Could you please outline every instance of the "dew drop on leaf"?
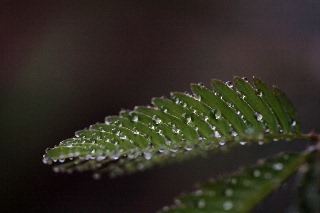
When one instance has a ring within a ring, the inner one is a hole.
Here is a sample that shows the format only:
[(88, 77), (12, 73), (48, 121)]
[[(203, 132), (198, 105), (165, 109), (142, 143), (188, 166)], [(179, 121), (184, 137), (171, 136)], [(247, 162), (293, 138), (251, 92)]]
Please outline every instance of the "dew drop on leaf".
[(227, 81), (225, 84), (230, 88), (233, 88), (233, 83), (231, 81)]
[(206, 203), (204, 199), (200, 199), (197, 204), (198, 208), (204, 208), (206, 205)]
[(257, 121), (261, 122), (263, 118), (262, 114), (257, 112), (255, 114)]
[(253, 172), (254, 177), (259, 177), (261, 174), (261, 172), (257, 169), (256, 168)]
[(243, 80), (247, 82), (248, 82), (248, 78), (246, 77), (242, 77)]
[(93, 179), (97, 180), (101, 179), (101, 174), (99, 173), (94, 173), (92, 177), (93, 177)]
[(241, 144), (239, 145), (243, 145), (242, 146), (247, 144), (247, 142), (243, 141), (238, 142)]
[(190, 117), (188, 117), (186, 118), (187, 124), (190, 124), (192, 120), (192, 118)]
[(101, 161), (105, 159), (107, 157), (103, 156), (100, 156), (96, 157), (97, 162), (98, 161)]
[(279, 171), (283, 169), (283, 164), (281, 163), (277, 163), (273, 164), (272, 168), (275, 170)]
[(174, 202), (176, 206), (182, 205), (180, 204), (182, 203), (180, 199), (175, 199)]
[(294, 119), (291, 124), (291, 127), (295, 127), (296, 125), (296, 121)]
[(201, 96), (199, 95), (194, 94), (194, 99), (198, 101), (201, 101)]
[(150, 160), (152, 157), (152, 153), (146, 152), (145, 151), (144, 156), (146, 160)]
[(237, 185), (237, 181), (238, 182), (236, 178), (232, 178), (231, 181), (231, 183), (235, 185), (236, 183)]
[(175, 101), (176, 104), (179, 104), (180, 102), (179, 98), (176, 98)]
[(223, 203), (223, 209), (226, 210), (231, 210), (233, 207), (233, 203), (231, 201), (227, 201)]
[(229, 188), (225, 190), (225, 195), (228, 197), (233, 196), (234, 193), (232, 189)]
[(217, 131), (215, 131), (215, 136), (216, 138), (220, 138), (221, 136), (221, 134)]
[(194, 148), (191, 146), (186, 146), (184, 147), (186, 151), (190, 151)]
[(216, 110), (214, 114), (216, 119), (217, 119), (217, 120), (221, 118), (221, 112), (217, 110)]
[(257, 96), (262, 97), (263, 96), (263, 92), (261, 90), (257, 90)]
[(219, 145), (224, 146), (226, 142), (225, 141), (221, 141), (220, 140)]
[(195, 192), (195, 196), (196, 195), (198, 196), (203, 195), (203, 191), (201, 190), (196, 190)]
[(60, 169), (57, 167), (53, 167), (53, 171), (56, 173), (60, 172)]
[(153, 117), (153, 122), (154, 120), (157, 125), (161, 123), (162, 121), (160, 118), (155, 115)]
[(138, 122), (139, 118), (136, 114), (135, 116), (132, 117), (132, 121), (134, 122)]

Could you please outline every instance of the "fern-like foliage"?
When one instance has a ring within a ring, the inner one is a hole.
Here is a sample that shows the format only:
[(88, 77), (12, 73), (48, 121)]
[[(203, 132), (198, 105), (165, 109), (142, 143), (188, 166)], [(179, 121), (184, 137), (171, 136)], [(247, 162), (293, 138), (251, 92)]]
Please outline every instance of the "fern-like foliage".
[(202, 212), (217, 212), (221, 213), (234, 212), (242, 213), (249, 212), (270, 193), (281, 185), (283, 181), (293, 174), (311, 155), (312, 152), (308, 152), (303, 154), (297, 153), (286, 153), (267, 160), (260, 160), (257, 166), (247, 168), (235, 174), (221, 178), (218, 180), (212, 180), (198, 185), (196, 191), (192, 193), (182, 195), (177, 199), (175, 200), (175, 204), (170, 207), (164, 207), (161, 212), (175, 213), (182, 212), (188, 212), (193, 213)]
[(252, 86), (246, 78), (234, 77), (233, 82), (229, 81), (224, 83), (218, 80), (212, 80), (213, 91), (200, 84), (191, 84), (193, 94), (177, 92), (171, 93), (171, 100), (164, 97), (152, 99), (152, 106), (139, 106), (132, 110), (122, 110), (119, 115), (106, 117), (105, 123), (97, 123), (84, 130), (77, 131), (74, 137), (63, 141), (57, 146), (46, 151), (42, 162), (49, 164), (53, 162), (59, 163), (54, 168), (55, 172), (94, 171), (94, 177), (98, 177), (102, 173), (107, 172), (112, 176), (135, 172), (152, 166), (171, 162), (173, 158), (180, 160), (210, 150), (218, 150), (222, 147), (230, 147), (238, 144), (242, 145), (255, 142), (264, 143), (272, 140), (302, 138), (308, 137), (301, 134), (299, 120), (292, 104), (283, 92), (276, 87), (270, 89), (258, 78), (254, 77)]
[[(88, 129), (77, 131), (74, 137), (63, 141), (59, 145), (47, 150), (43, 158), (43, 162), (49, 164), (55, 163), (54, 172), (93, 171), (95, 178), (99, 178), (102, 173), (108, 173), (112, 176), (133, 173), (150, 167), (184, 159), (211, 151), (225, 150), (234, 146), (255, 143), (261, 144), (282, 139), (291, 140), (296, 139), (319, 140), (319, 135), (314, 133), (308, 134), (301, 133), (300, 122), (292, 104), (285, 94), (276, 87), (270, 88), (258, 78), (254, 77), (251, 85), (246, 78), (234, 77), (233, 81), (224, 82), (217, 80), (212, 80), (213, 91), (200, 84), (191, 84), (192, 94), (177, 92), (173, 92), (170, 99), (164, 97), (152, 99), (152, 106), (139, 106), (132, 110), (122, 110), (118, 116), (107, 116), (105, 122), (91, 125)], [(296, 154), (286, 153), (230, 176), (200, 184), (196, 192), (182, 195), (177, 199), (175, 204), (160, 211), (167, 212), (249, 212), (262, 200), (269, 194), (280, 186), (282, 182), (301, 167), (304, 172), (302, 176), (299, 191), (301, 212), (319, 212), (320, 208), (319, 157), (320, 143), (305, 152)]]

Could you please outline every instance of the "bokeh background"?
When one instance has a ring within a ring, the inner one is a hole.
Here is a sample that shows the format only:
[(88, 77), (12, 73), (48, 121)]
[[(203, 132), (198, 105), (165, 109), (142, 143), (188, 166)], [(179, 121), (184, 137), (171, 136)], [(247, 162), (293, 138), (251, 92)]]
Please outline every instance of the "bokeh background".
[[(305, 133), (313, 129), (319, 132), (320, 104), (320, 2), (304, 0), (286, 1), (273, 0), (269, 1), (168, 1), (31, 1), (1, 1), (0, 8), (0, 145), (1, 154), (0, 199), (2, 212), (153, 212), (172, 202), (173, 197), (186, 190), (191, 190), (195, 182), (232, 171), (243, 164), (252, 164), (260, 157), (276, 153), (280, 150), (302, 149), (306, 146), (302, 140), (293, 143), (281, 142), (272, 146), (251, 146), (248, 150), (240, 147), (228, 155), (220, 154), (152, 170), (116, 179), (103, 178), (99, 181), (93, 180), (90, 174), (77, 174), (69, 175), (53, 173), (50, 167), (41, 163), (44, 150), (57, 144), (62, 140), (73, 136), (74, 131), (85, 128), (96, 122), (102, 122), (106, 115), (118, 114), (121, 108), (131, 109), (135, 106), (149, 104), (152, 97), (166, 95), (171, 91), (187, 91), (191, 82), (202, 82), (209, 86), (212, 78), (231, 80), (233, 76), (260, 77), (270, 85), (279, 85), (296, 105)], [(294, 201), (292, 187), (284, 187), (256, 209), (255, 212), (274, 212), (275, 207), (288, 211), (287, 206)]]

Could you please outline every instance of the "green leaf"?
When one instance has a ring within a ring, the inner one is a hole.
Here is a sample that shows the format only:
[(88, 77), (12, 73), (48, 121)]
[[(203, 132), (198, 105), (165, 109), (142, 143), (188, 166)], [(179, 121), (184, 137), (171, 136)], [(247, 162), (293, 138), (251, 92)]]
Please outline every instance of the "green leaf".
[(316, 151), (313, 156), (312, 154), (311, 156), (306, 163), (301, 169), (302, 177), (299, 184), (298, 192), (300, 204), (300, 211), (298, 212), (307, 213), (315, 213), (320, 212), (320, 178), (319, 180), (320, 174), (320, 154), (319, 149), (317, 153)]
[(213, 91), (200, 84), (191, 84), (192, 94), (173, 92), (170, 99), (164, 98), (152, 98), (152, 106), (139, 106), (132, 110), (122, 110), (118, 116), (107, 116), (104, 123), (97, 123), (84, 130), (77, 131), (74, 137), (63, 141), (59, 145), (47, 150), (42, 161), (50, 165), (55, 161), (54, 172), (93, 171), (96, 178), (101, 173), (106, 172), (113, 176), (136, 172), (157, 165), (161, 165), (203, 154), (208, 151), (217, 151), (241, 144), (241, 145), (258, 142), (263, 143), (274, 140), (285, 139), (310, 138), (300, 132), (300, 124), (293, 106), (287, 97), (278, 88), (270, 89), (259, 78), (254, 78), (254, 85), (249, 84), (246, 79), (235, 77), (233, 81), (224, 83), (218, 80), (212, 80)]
[(268, 160), (263, 161), (259, 161), (258, 165), (243, 170), (233, 175), (223, 177), (218, 180), (212, 180), (198, 185), (197, 190), (191, 193), (180, 196), (171, 207), (165, 207), (161, 212), (173, 213), (184, 212), (196, 213), (213, 212), (217, 213), (232, 212), (244, 213), (249, 212), (259, 203), (274, 190), (280, 187), (282, 183), (290, 176), (303, 164), (310, 153), (305, 154), (295, 153), (285, 153)]

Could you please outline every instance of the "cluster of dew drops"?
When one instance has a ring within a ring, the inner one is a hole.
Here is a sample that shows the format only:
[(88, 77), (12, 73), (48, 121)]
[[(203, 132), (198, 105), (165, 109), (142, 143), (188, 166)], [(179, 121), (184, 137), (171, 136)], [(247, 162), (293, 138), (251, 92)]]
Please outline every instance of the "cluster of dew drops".
[[(193, 207), (201, 209), (206, 208), (207, 202), (206, 204), (206, 199), (202, 198), (208, 196), (212, 197), (219, 196), (224, 196), (224, 201), (221, 206), (224, 211), (230, 211), (230, 212), (236, 208), (238, 208), (232, 199), (235, 193), (233, 188), (240, 184), (244, 186), (245, 190), (248, 190), (248, 187), (252, 188), (256, 186), (255, 182), (254, 184), (255, 179), (249, 179), (239, 178), (236, 176), (231, 176), (225, 180), (229, 186), (224, 189), (222, 194), (218, 195), (216, 191), (212, 190), (205, 190), (199, 189), (192, 193), (192, 195), (186, 195), (189, 196), (194, 196), (197, 198), (194, 200), (183, 204), (181, 200), (178, 198), (174, 200), (174, 205), (170, 206), (166, 206), (162, 208), (162, 212), (166, 212), (173, 208), (179, 208), (179, 206), (183, 206), (187, 203), (187, 206)], [(274, 162), (270, 165), (268, 170), (264, 171), (260, 170), (257, 168), (249, 170), (251, 171), (248, 173), (259, 181), (270, 181), (272, 178), (275, 183), (281, 179), (277, 179), (279, 178), (274, 179), (274, 173), (280, 172), (284, 169), (284, 165), (281, 161), (286, 161), (290, 159), (290, 154), (284, 154), (280, 157), (283, 159), (278, 162)], [(260, 160), (257, 164), (262, 164), (266, 161)]]
[[(214, 131), (214, 138), (221, 138), (218, 144), (221, 146), (224, 146), (226, 142), (220, 132), (216, 130), (216, 127), (210, 125), (212, 130)], [(216, 92), (213, 93), (220, 98), (243, 119), (244, 123), (246, 121), (240, 111), (235, 108), (233, 104), (228, 102), (224, 100), (222, 96)], [(177, 104), (181, 105), (185, 108), (187, 107), (191, 109), (196, 114), (196, 110), (191, 106), (187, 106), (187, 103), (184, 102), (173, 96), (174, 102)], [(159, 117), (155, 116), (152, 118), (156, 125), (152, 125), (148, 127), (156, 131), (156, 126), (160, 124), (162, 121)], [(212, 114), (217, 121), (222, 118), (221, 112), (215, 109), (212, 109)], [(166, 138), (166, 145), (168, 145), (169, 151), (175, 153), (179, 148), (171, 146), (171, 141)], [(182, 135), (182, 131), (173, 124), (169, 123), (173, 133)], [(153, 152), (146, 151), (142, 153), (146, 160), (150, 160), (152, 158)], [(184, 93), (198, 101), (201, 101), (201, 96), (195, 94), (191, 95), (188, 91)], [(257, 112), (256, 111), (255, 116), (258, 122), (263, 122), (263, 117), (261, 113)], [(183, 116), (185, 119), (188, 126), (192, 121), (192, 117), (187, 117), (185, 112)], [(238, 133), (232, 129), (232, 125), (229, 123), (231, 134), (233, 137), (237, 137)], [(206, 122), (208, 121), (209, 117), (200, 112), (198, 115)], [(191, 151), (194, 148), (193, 145), (185, 145), (183, 148), (187, 151)], [(133, 115), (131, 119), (134, 122), (138, 122), (140, 118), (136, 115)], [(233, 85), (232, 81), (228, 81), (224, 83), (228, 86), (228, 87), (232, 89)], [(44, 156), (43, 161), (45, 163), (50, 163), (50, 159), (49, 159)], [(198, 141), (203, 141), (206, 139), (199, 134)], [(245, 99), (245, 96), (241, 94), (237, 89), (236, 91), (242, 99)], [(239, 145), (245, 145), (248, 143), (245, 141), (239, 141)], [(162, 146), (159, 150), (159, 153), (164, 153), (165, 150)], [(157, 132), (159, 135), (164, 136), (160, 128)], [(263, 95), (261, 91), (256, 91), (258, 96), (262, 96)], [(263, 138), (258, 142), (259, 146), (263, 144)], [(134, 131), (135, 134), (144, 134), (138, 131)], [(204, 83), (198, 83), (199, 86), (204, 87)], [(241, 78), (247, 82), (249, 80), (245, 77)], [(168, 109), (162, 109), (164, 113), (167, 113)], [(64, 159), (58, 159), (59, 162), (63, 163)], [(73, 157), (73, 153), (69, 153), (69, 157)], [(267, 125), (265, 131), (267, 134), (269, 130), (268, 131)], [(198, 132), (198, 127), (195, 127), (196, 132)], [(295, 120), (292, 124), (294, 126), (296, 124)], [(115, 155), (118, 159), (121, 156)], [(75, 152), (75, 156), (79, 155)], [(96, 160), (100, 160), (97, 157)], [(248, 130), (250, 131), (250, 127)]]

